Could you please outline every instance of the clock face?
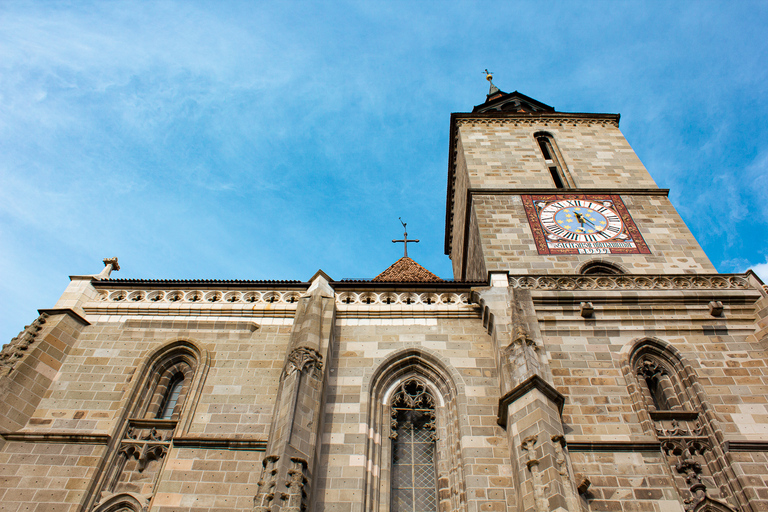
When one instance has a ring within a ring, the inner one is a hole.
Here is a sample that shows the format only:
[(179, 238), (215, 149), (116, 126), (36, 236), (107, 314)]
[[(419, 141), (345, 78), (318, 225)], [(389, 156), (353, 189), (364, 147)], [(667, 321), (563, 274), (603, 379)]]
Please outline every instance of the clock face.
[(620, 197), (616, 195), (570, 195), (525, 195), (521, 196), (539, 254), (651, 254)]
[(586, 242), (595, 242), (609, 240), (621, 236), (622, 230), (622, 224), (620, 216), (611, 209), (612, 203), (607, 201), (602, 203), (578, 199), (567, 199), (556, 202), (545, 204), (540, 213), (541, 225), (552, 235), (575, 241)]

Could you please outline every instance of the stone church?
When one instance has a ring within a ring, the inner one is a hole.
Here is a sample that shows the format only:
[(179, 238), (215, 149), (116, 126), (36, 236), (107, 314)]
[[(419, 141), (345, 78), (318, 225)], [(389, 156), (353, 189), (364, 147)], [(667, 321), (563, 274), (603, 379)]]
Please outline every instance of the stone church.
[(542, 512), (549, 511), (748, 512), (768, 511), (768, 291), (754, 273), (719, 275), (670, 202), (667, 189), (659, 189), (619, 130), (619, 114), (564, 113), (518, 92), (503, 93), (491, 83), (486, 100), (468, 113), (451, 114), (444, 250), (452, 260), (454, 280), (442, 280), (406, 256), (371, 280), (337, 280), (320, 271), (306, 281), (251, 281), (118, 279), (118, 259), (107, 259), (100, 274), (74, 276), (58, 302), (45, 310), (0, 352), (0, 511), (137, 512), (141, 511), (370, 512)]

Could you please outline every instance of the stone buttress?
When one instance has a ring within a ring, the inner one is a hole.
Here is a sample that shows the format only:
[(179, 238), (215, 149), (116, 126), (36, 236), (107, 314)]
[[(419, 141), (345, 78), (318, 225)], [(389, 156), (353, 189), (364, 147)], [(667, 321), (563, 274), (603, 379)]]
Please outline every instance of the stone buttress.
[(335, 315), (334, 294), (328, 283), (329, 279), (321, 272), (317, 272), (307, 293), (301, 297), (297, 309), (279, 385), (262, 474), (258, 484), (258, 492), (254, 499), (254, 512), (275, 512), (279, 510), (297, 512), (308, 509), (316, 460), (319, 454), (318, 448), (324, 398), (326, 363), (330, 357), (332, 329)]
[(565, 397), (554, 388), (530, 294), (527, 290), (509, 288), (506, 273), (491, 273), (491, 287), (478, 290), (475, 299), (483, 306), (486, 325), (493, 337), (500, 379), (500, 395), (498, 421), (507, 431), (518, 496), (518, 508), (519, 512), (582, 511), (581, 499), (578, 495), (565, 442), (561, 413)]

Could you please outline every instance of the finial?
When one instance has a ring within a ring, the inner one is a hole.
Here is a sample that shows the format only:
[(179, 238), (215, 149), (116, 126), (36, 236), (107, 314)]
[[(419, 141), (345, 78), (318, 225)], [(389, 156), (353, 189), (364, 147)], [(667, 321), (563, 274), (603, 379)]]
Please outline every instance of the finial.
[(490, 85), (490, 87), (488, 95), (489, 97), (494, 94), (495, 94), (501, 91), (494, 85), (492, 81), (493, 77), (492, 72), (488, 72), (487, 67), (484, 71), (486, 78)]
[(404, 236), (402, 240), (392, 240), (393, 243), (397, 243), (399, 242), (404, 243), (404, 257), (408, 257), (407, 250), (407, 243), (409, 242), (418, 243), (419, 241), (418, 239), (410, 240), (406, 237), (408, 236), (407, 231), (407, 227), (406, 229), (407, 224), (399, 217), (399, 219), (404, 229)]
[(109, 279), (110, 275), (112, 271), (119, 271), (120, 267), (118, 263), (118, 257), (113, 257), (111, 258), (104, 258), (103, 262), (105, 266), (101, 273), (96, 276), (96, 279)]

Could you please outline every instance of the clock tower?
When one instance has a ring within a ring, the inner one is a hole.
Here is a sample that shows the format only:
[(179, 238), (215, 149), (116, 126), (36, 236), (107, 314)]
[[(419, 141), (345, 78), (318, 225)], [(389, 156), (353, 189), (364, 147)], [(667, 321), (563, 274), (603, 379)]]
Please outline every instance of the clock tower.
[(474, 281), (487, 279), (488, 272), (505, 271), (515, 274), (617, 273), (658, 274), (716, 273), (715, 269), (670, 202), (667, 190), (658, 187), (619, 129), (619, 114), (563, 113), (518, 92), (504, 93), (491, 84), (491, 90), (484, 103), (475, 107), (471, 113), (455, 113), (451, 115), (445, 250), (452, 260), (455, 279)]

